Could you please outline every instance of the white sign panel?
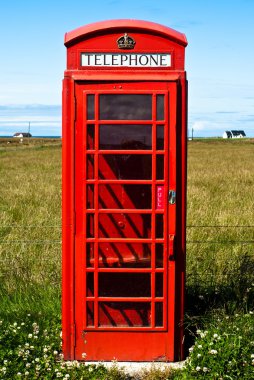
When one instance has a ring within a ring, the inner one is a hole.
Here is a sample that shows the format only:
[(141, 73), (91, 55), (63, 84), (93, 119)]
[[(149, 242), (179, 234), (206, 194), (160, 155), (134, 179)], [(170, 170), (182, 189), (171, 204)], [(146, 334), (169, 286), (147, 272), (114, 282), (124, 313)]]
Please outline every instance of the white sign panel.
[(84, 67), (155, 67), (171, 67), (171, 54), (156, 53), (152, 54), (141, 53), (133, 54), (134, 53), (128, 54), (118, 53), (114, 54), (102, 53), (81, 53), (81, 66)]

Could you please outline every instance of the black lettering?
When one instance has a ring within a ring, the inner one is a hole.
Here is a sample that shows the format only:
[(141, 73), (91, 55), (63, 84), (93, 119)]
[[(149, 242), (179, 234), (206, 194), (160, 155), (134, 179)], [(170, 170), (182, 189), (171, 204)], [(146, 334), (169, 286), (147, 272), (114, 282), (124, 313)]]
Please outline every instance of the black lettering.
[(150, 63), (151, 67), (153, 62), (157, 67), (158, 65), (158, 55), (150, 55)]
[(98, 66), (96, 65), (101, 65), (100, 61), (101, 59), (101, 55), (99, 55), (95, 54), (95, 65)]
[[(139, 57), (139, 61), (140, 65), (145, 66), (148, 64), (148, 56), (144, 55), (142, 55)], [(144, 59), (142, 63), (142, 59), (144, 58), (145, 58), (145, 61)]]
[(166, 57), (166, 55), (162, 54), (160, 56), (160, 66), (167, 66)]
[(123, 66), (123, 63), (127, 61), (128, 57), (127, 55), (121, 54), (121, 66)]
[(106, 66), (111, 64), (109, 63), (107, 63), (107, 56), (105, 53), (103, 56), (103, 65)]
[[(87, 58), (87, 64), (89, 67), (91, 63), (90, 62), (90, 58), (92, 54), (83, 54), (85, 58), (86, 56)], [(86, 66), (85, 64), (84, 66)]]
[(133, 59), (135, 63), (134, 66), (137, 66), (137, 55), (136, 54), (133, 54), (129, 55), (129, 63), (131, 67), (132, 65), (132, 64)]
[(117, 66), (118, 65), (117, 60), (117, 55), (113, 54), (112, 55), (112, 65), (115, 66), (113, 65)]

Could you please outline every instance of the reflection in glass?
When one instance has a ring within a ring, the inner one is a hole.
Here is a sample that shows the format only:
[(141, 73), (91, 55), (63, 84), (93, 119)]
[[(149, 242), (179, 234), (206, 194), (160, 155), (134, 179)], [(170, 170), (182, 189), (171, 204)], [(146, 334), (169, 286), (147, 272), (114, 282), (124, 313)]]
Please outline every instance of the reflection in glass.
[(87, 301), (87, 326), (89, 326), (93, 327), (94, 325), (94, 302), (89, 301), (88, 303)]
[(94, 243), (87, 243), (86, 246), (86, 263), (87, 267), (93, 267), (94, 261)]
[(163, 238), (163, 214), (157, 214), (156, 217), (156, 238)]
[(98, 233), (100, 238), (147, 238), (151, 237), (151, 214), (126, 214), (128, 213), (121, 214), (117, 213), (107, 214), (101, 213), (103, 214), (99, 214), (99, 229)]
[(150, 273), (123, 273), (99, 273), (99, 287), (98, 291), (99, 293), (99, 297), (151, 297), (151, 282)]
[(141, 180), (145, 179), (149, 180), (152, 176), (152, 168), (151, 170), (152, 159), (151, 155), (135, 154), (128, 154), (124, 155), (120, 154), (113, 155), (110, 154), (106, 155), (99, 155), (99, 175), (100, 179), (141, 179)]
[(163, 244), (156, 244), (155, 248), (156, 262), (156, 268), (162, 268), (163, 266)]
[(163, 325), (163, 303), (161, 302), (156, 302), (155, 305), (155, 326), (158, 327), (162, 327)]
[(91, 297), (94, 296), (94, 273), (92, 272), (88, 272), (86, 275), (86, 295), (87, 297)]
[(151, 244), (135, 243), (99, 243), (99, 267), (110, 267), (133, 268), (151, 268)]
[(102, 327), (147, 327), (151, 326), (151, 302), (113, 302), (99, 302), (99, 326)]
[(92, 214), (87, 214), (86, 219), (86, 228), (87, 238), (93, 238), (94, 236), (94, 215)]
[(94, 179), (94, 155), (87, 155), (87, 179)]
[(164, 120), (164, 95), (157, 95), (156, 100), (156, 120)]
[(99, 208), (102, 209), (152, 209), (151, 200), (151, 185), (141, 184), (134, 185), (134, 184), (129, 185), (125, 184), (121, 185), (115, 184), (108, 184), (104, 185), (99, 185)]
[(155, 282), (155, 296), (158, 297), (162, 297), (163, 295), (163, 273), (156, 273)]
[(91, 95), (87, 95), (87, 120), (94, 120), (95, 118), (95, 113), (94, 109), (95, 111), (94, 102), (95, 97), (92, 93)]
[(148, 94), (143, 95), (143, 94), (104, 94), (99, 96), (99, 116), (100, 120), (152, 120), (152, 95)]
[(156, 179), (161, 180), (159, 179), (164, 179), (164, 156), (162, 155), (157, 155), (156, 158)]
[(164, 148), (164, 125), (157, 125), (156, 138), (156, 149), (159, 150), (163, 150)]
[(87, 185), (87, 201), (86, 205), (87, 209), (94, 209), (94, 185)]
[(95, 135), (94, 126), (95, 125), (89, 124), (87, 126), (87, 149), (89, 150), (94, 149), (94, 139)]
[(99, 149), (109, 149), (138, 150), (146, 150), (152, 148), (152, 125), (125, 125), (115, 124), (113, 125), (100, 125), (99, 136)]

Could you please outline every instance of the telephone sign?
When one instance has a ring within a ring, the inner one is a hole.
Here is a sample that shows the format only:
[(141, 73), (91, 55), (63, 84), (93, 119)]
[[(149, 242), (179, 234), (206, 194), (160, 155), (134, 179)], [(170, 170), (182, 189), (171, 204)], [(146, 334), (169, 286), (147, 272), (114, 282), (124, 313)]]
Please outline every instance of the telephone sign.
[(187, 42), (184, 35), (167, 27), (146, 21), (126, 20), (114, 20), (87, 25), (66, 34), (67, 64), (63, 82), (63, 305), (63, 349), (65, 360), (104, 361), (174, 361), (183, 359), (183, 330), (185, 258), (186, 170), (186, 133), (187, 105), (186, 74), (184, 68), (184, 53)]

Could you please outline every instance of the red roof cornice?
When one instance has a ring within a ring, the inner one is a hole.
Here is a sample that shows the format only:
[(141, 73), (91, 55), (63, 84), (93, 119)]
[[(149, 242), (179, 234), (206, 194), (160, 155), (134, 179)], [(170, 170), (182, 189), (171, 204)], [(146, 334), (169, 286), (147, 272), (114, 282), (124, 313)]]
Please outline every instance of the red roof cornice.
[(155, 32), (184, 46), (188, 45), (187, 44), (187, 40), (185, 35), (168, 27), (152, 22), (138, 20), (128, 19), (122, 19), (120, 20), (111, 20), (89, 24), (76, 29), (65, 34), (65, 38), (64, 42), (66, 46), (79, 40), (84, 37), (89, 37), (87, 36), (94, 33), (103, 32), (114, 32), (115, 30), (124, 29), (123, 32), (128, 28), (134, 29), (138, 31)]

